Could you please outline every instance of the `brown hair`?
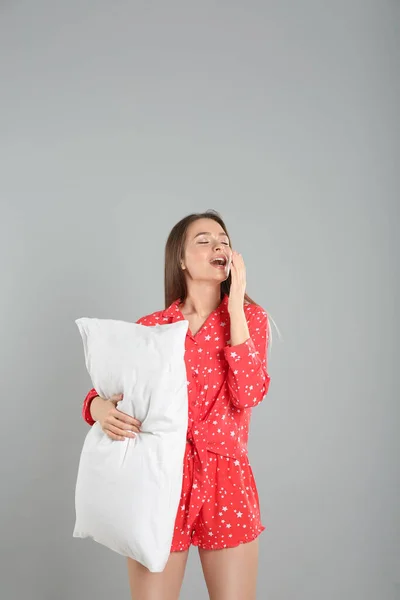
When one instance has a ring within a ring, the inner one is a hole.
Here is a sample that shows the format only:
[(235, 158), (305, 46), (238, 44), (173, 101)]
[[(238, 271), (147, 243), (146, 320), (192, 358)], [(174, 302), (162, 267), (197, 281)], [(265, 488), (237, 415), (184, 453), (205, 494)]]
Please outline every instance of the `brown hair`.
[[(179, 221), (172, 229), (168, 237), (165, 248), (164, 288), (165, 298), (165, 308), (171, 305), (175, 300), (179, 299), (184, 302), (187, 296), (187, 287), (185, 277), (181, 267), (181, 261), (183, 257), (187, 231), (189, 227), (194, 221), (205, 218), (212, 219), (218, 223), (223, 229), (231, 243), (230, 237), (224, 222), (218, 212), (211, 210), (205, 211), (207, 212), (190, 214)], [(221, 301), (225, 294), (229, 295), (231, 284), (231, 273), (226, 280), (221, 283)], [(257, 304), (246, 293), (243, 299), (252, 304)]]

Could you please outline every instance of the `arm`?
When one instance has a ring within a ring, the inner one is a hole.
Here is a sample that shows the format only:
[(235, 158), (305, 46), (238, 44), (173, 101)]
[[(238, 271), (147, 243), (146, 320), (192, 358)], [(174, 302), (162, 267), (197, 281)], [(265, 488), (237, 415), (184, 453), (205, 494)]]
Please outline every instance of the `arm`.
[[(84, 420), (91, 426), (98, 420), (99, 410), (104, 402), (104, 400), (98, 394), (94, 388), (89, 391), (84, 400), (82, 410), (82, 415)], [(141, 318), (135, 323), (139, 324), (148, 325), (155, 324), (151, 318), (151, 316)]]
[[(259, 404), (268, 392), (270, 380), (267, 370), (268, 319), (266, 312), (259, 306), (252, 306), (252, 312), (247, 322), (246, 320), (247, 332), (241, 314), (231, 316), (231, 346), (225, 347), (224, 354), (229, 366), (228, 370), (227, 381), (232, 404), (237, 408), (241, 409), (253, 407)], [(248, 330), (249, 336), (245, 337)]]

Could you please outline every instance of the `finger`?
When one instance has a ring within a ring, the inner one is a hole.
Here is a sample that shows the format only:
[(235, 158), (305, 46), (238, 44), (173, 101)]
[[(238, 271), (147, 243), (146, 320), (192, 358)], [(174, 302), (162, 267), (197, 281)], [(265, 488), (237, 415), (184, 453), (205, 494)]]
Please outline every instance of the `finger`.
[(238, 277), (243, 275), (245, 272), (245, 268), (244, 261), (237, 258), (233, 265), (238, 276)]
[(140, 421), (121, 411), (117, 408), (113, 409), (110, 414), (119, 420), (130, 425), (137, 426), (135, 427), (140, 427), (142, 423)]
[(107, 431), (105, 431), (106, 435), (111, 439), (117, 441), (121, 441), (125, 440), (125, 437), (121, 436), (119, 436), (111, 432)]
[(107, 416), (110, 421), (116, 426), (122, 429), (127, 430), (134, 428), (140, 429), (141, 423), (137, 420), (129, 416), (124, 413), (123, 414), (125, 418), (123, 419), (120, 414), (111, 411)]
[(118, 402), (122, 400), (123, 398), (123, 394), (115, 394), (111, 396), (110, 400), (113, 402)]
[(133, 438), (136, 437), (136, 434), (132, 432), (126, 431), (126, 432), (118, 427), (113, 425), (109, 423), (104, 423), (103, 431), (108, 434), (110, 432), (122, 438), (123, 439), (125, 439), (125, 435), (127, 437)]
[(140, 427), (135, 425), (123, 422), (118, 419), (111, 417), (110, 419), (105, 422), (109, 423), (115, 427), (120, 429), (123, 432), (128, 431), (132, 431), (136, 433), (140, 433)]
[[(140, 426), (141, 426), (140, 422), (133, 418), (133, 423), (130, 419), (129, 421), (121, 419), (119, 414), (112, 411), (106, 416), (105, 421), (123, 430), (127, 430), (136, 429), (140, 432)], [(131, 417), (128, 418), (131, 419)]]

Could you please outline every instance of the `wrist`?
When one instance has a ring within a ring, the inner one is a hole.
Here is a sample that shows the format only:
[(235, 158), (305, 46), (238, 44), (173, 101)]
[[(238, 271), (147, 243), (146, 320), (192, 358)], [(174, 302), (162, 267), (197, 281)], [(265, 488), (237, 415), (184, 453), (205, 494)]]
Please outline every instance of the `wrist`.
[(104, 405), (106, 401), (107, 400), (105, 400), (99, 396), (96, 396), (91, 400), (89, 410), (91, 416), (94, 421), (99, 421), (101, 417)]
[(244, 302), (234, 302), (229, 306), (228, 307), (228, 312), (231, 317), (232, 318), (241, 317), (245, 316), (244, 306)]

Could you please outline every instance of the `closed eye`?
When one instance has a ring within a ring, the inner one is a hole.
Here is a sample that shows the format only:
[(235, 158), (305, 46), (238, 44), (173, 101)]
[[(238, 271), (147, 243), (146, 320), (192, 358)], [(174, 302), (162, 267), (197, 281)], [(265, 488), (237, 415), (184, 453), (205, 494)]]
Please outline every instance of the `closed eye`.
[[(199, 244), (208, 244), (209, 242), (209, 240), (202, 240), (197, 242)], [(230, 246), (230, 243), (225, 241), (224, 243), (224, 241), (220, 243), (224, 244), (222, 245)]]

